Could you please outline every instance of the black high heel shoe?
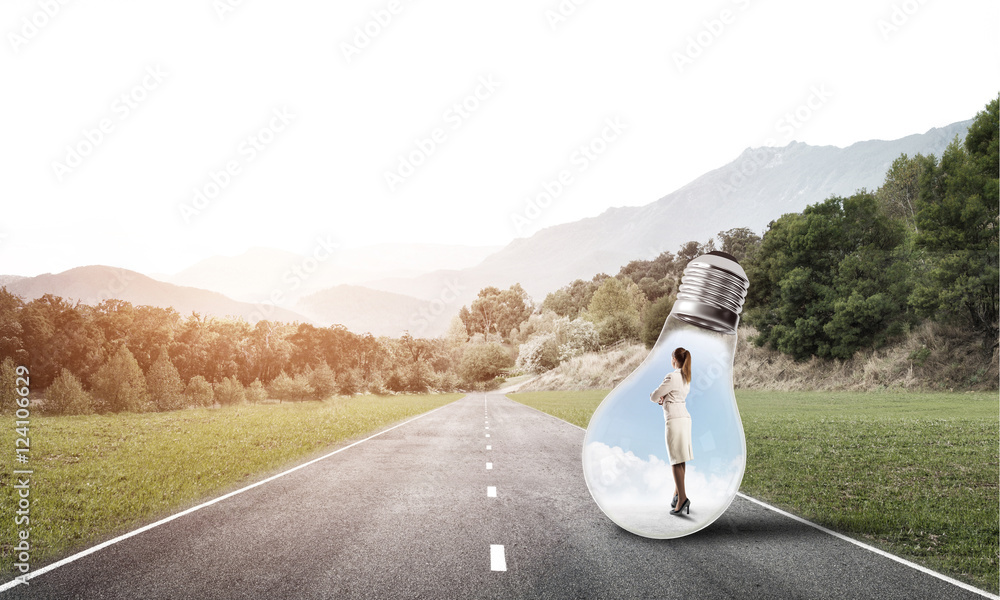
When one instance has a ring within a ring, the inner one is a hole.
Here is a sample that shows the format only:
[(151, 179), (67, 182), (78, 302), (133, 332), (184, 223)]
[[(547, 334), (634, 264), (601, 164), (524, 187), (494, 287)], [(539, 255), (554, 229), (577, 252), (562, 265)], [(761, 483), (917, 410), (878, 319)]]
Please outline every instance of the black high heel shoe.
[(683, 504), (679, 507), (674, 510), (670, 510), (670, 514), (675, 515), (680, 515), (686, 509), (686, 513), (690, 515), (690, 500), (688, 497)]
[(678, 496), (679, 495), (675, 494), (672, 499), (672, 501), (670, 505), (672, 509), (676, 507), (678, 500)]

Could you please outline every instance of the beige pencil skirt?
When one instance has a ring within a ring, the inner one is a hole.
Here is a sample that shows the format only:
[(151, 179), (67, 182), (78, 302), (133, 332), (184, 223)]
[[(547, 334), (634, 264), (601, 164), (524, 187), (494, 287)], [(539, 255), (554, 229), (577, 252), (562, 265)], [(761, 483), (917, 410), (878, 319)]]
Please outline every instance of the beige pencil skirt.
[(678, 417), (666, 420), (666, 430), (665, 435), (667, 448), (671, 465), (687, 462), (693, 459), (692, 440), (691, 417)]

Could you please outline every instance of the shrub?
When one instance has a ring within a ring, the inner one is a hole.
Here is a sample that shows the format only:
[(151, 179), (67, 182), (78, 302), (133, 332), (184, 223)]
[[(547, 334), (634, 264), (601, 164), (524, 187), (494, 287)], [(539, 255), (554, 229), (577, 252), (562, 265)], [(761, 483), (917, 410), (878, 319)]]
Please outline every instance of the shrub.
[(313, 369), (309, 370), (304, 374), (309, 384), (313, 391), (313, 398), (317, 400), (324, 400), (337, 392), (338, 384), (335, 374), (325, 361), (320, 364), (320, 365)]
[(246, 388), (246, 400), (251, 403), (256, 404), (262, 403), (268, 398), (268, 394), (263, 384), (258, 378)]
[(209, 407), (214, 405), (214, 393), (212, 385), (201, 375), (196, 375), (191, 378), (185, 390), (185, 396), (187, 397), (189, 405), (200, 407)]
[(585, 353), (598, 350), (600, 345), (599, 333), (595, 325), (586, 319), (579, 319), (570, 320), (564, 317), (557, 322), (558, 328), (558, 361), (561, 362)]
[(271, 396), (281, 401), (303, 401), (314, 397), (315, 391), (311, 386), (306, 376), (301, 374), (291, 377), (283, 371), (271, 382), (269, 387)]
[(60, 374), (46, 390), (44, 408), (45, 412), (59, 415), (88, 414), (93, 412), (91, 396), (84, 390), (80, 381), (69, 370), (62, 368)]
[(337, 393), (350, 396), (361, 391), (364, 383), (360, 370), (356, 368), (352, 368), (344, 371), (339, 374), (336, 379), (337, 385)]
[(215, 397), (221, 405), (232, 405), (242, 403), (246, 400), (245, 390), (242, 384), (234, 377), (227, 377), (222, 380), (222, 382), (215, 384)]
[(615, 312), (598, 323), (597, 328), (601, 345), (607, 346), (623, 340), (638, 340), (639, 336), (640, 324), (638, 315), (633, 313), (619, 312)]
[(540, 373), (551, 369), (559, 364), (559, 346), (555, 335), (550, 333), (535, 336), (521, 345), (515, 365), (519, 370), (535, 373)]

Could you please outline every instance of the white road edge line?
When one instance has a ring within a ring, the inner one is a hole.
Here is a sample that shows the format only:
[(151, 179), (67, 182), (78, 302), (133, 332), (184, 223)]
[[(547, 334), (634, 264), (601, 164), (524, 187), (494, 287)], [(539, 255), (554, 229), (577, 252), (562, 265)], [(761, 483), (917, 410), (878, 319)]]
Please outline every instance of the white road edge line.
[(504, 546), (502, 545), (494, 545), (490, 544), (491, 570), (494, 571), (506, 571), (507, 569), (505, 557)]
[(1000, 600), (1000, 596), (995, 595), (922, 566), (837, 532), (831, 530), (739, 492), (736, 492), (738, 496), (801, 523), (808, 525), (837, 538), (895, 561), (969, 591), (996, 600)]
[(463, 398), (459, 399), (395, 425), (377, 433), (285, 471), (175, 514), (84, 550), (59, 561), (33, 571), (0, 585), (0, 592), (7, 590), (41, 575), (122, 541), (191, 513), (252, 489), (323, 460), (348, 449), (449, 406)]
[[(849, 537), (802, 518), (789, 513), (778, 508), (739, 492), (736, 492), (738, 496), (797, 521), (810, 526), (830, 535), (924, 573), (966, 590), (994, 600), (1000, 600), (1000, 596), (993, 594), (935, 571)], [(509, 400), (536, 411), (544, 415), (585, 431), (587, 430), (574, 424), (514, 400), (507, 398)]]

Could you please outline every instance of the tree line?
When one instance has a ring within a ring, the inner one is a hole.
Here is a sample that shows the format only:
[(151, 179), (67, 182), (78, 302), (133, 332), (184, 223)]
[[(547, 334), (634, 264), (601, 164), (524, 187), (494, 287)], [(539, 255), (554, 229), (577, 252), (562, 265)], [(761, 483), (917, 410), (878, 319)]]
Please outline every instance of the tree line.
[(407, 334), (398, 339), (355, 334), (342, 326), (319, 327), (309, 324), (262, 321), (252, 325), (241, 319), (209, 318), (194, 313), (184, 318), (171, 308), (136, 306), (121, 300), (107, 300), (94, 307), (47, 294), (28, 303), (0, 287), (0, 403), (6, 408), (13, 399), (12, 374), (17, 365), (29, 366), (32, 391), (45, 391), (46, 411), (74, 413), (167, 410), (189, 406), (205, 406), (271, 399), (292, 401), (325, 398), (333, 394), (412, 392), (455, 388), (462, 384), (462, 353), (445, 339), (417, 339)]

